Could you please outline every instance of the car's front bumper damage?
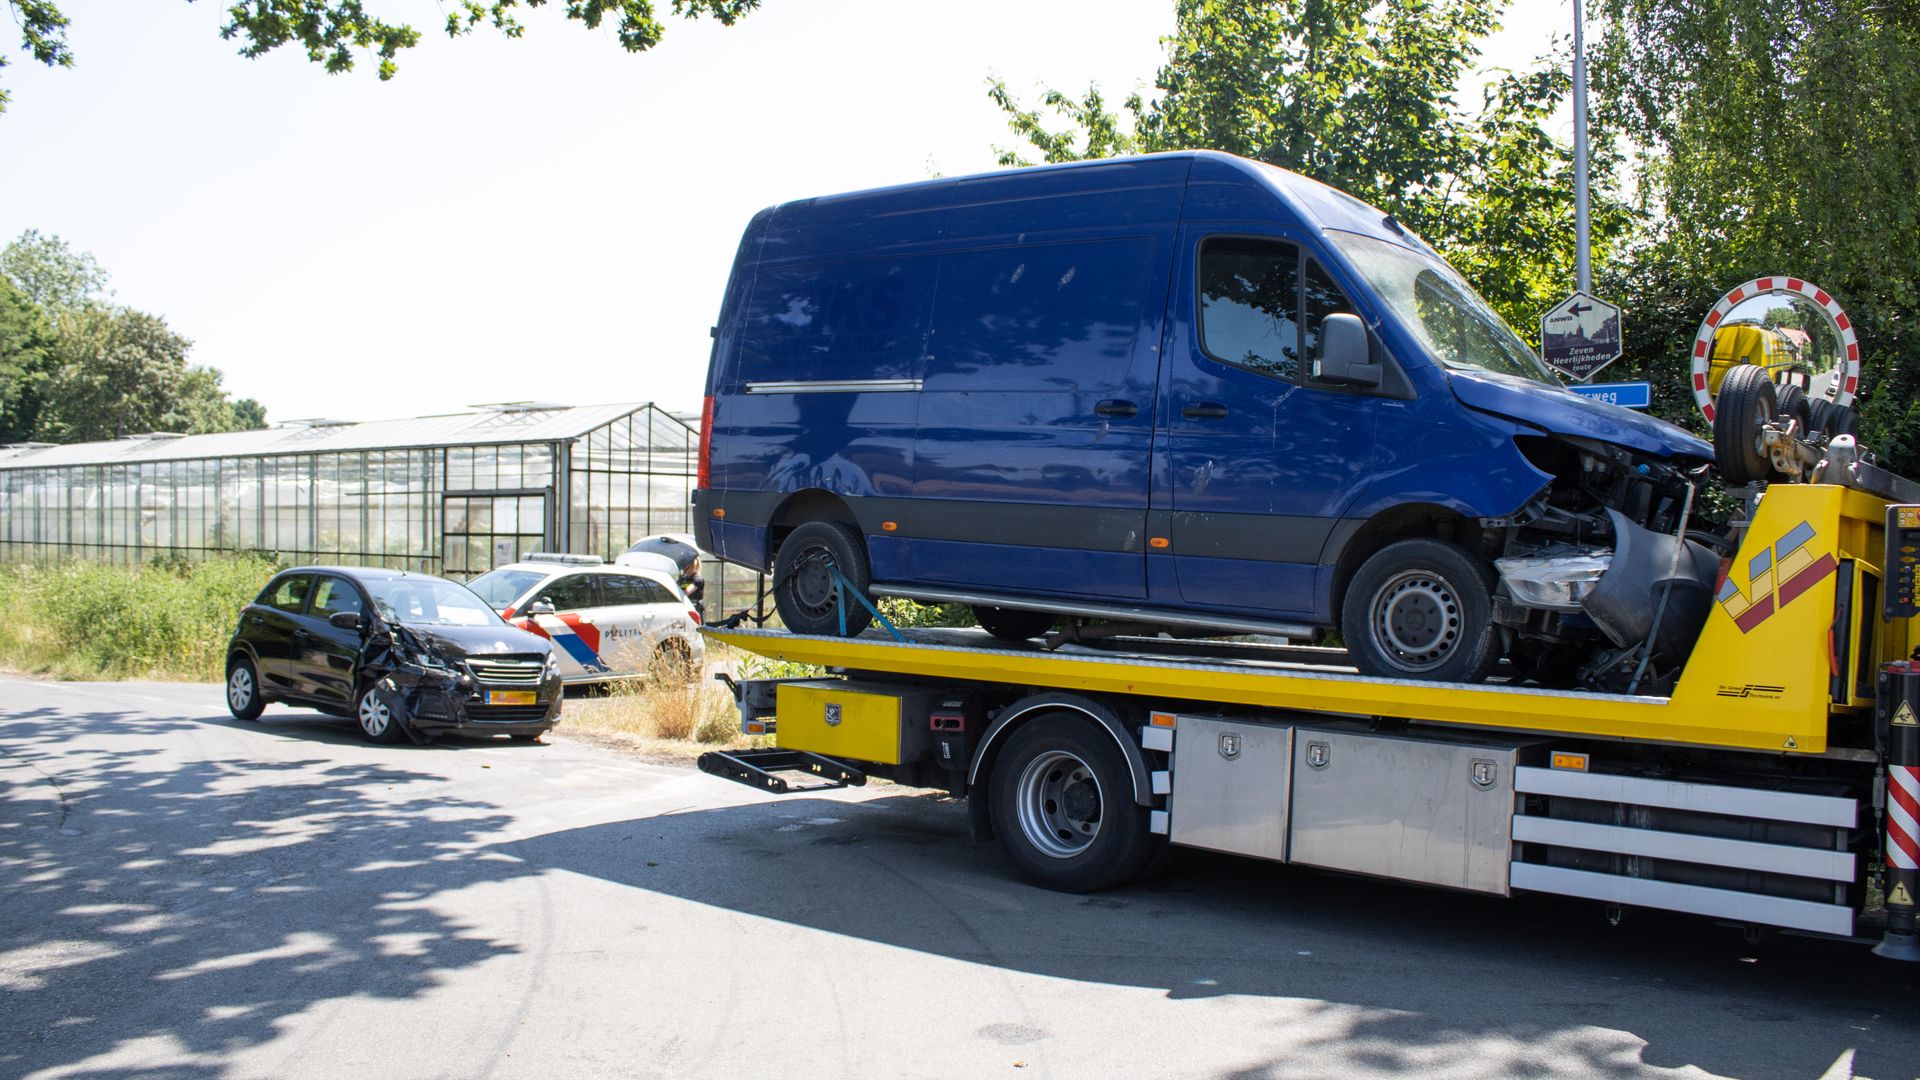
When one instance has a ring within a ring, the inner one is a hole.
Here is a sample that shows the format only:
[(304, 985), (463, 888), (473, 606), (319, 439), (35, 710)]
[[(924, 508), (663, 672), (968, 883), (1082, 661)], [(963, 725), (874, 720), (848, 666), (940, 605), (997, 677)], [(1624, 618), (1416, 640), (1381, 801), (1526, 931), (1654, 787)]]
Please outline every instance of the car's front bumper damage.
[(376, 681), (373, 689), (398, 725), (418, 744), (447, 733), (480, 735), (501, 734), (527, 736), (545, 733), (558, 723), (565, 696), (558, 672), (549, 667), (537, 685), (492, 686), (474, 677), (461, 657), (446, 654), (431, 641), (397, 624), (386, 633), (371, 634), (361, 656), (361, 671)]

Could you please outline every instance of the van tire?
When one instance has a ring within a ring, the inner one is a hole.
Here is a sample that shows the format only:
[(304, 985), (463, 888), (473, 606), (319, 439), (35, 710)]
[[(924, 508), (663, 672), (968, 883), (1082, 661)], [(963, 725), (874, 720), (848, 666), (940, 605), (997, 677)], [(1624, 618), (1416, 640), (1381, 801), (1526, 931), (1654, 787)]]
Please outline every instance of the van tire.
[(1713, 439), (1716, 463), (1728, 484), (1738, 487), (1775, 478), (1773, 467), (1761, 441), (1761, 425), (1774, 420), (1778, 412), (1777, 393), (1764, 368), (1752, 365), (1739, 365), (1727, 371), (1714, 404), (1715, 410)]
[(979, 626), (996, 639), (1013, 642), (1031, 639), (1051, 630), (1058, 620), (1053, 613), (978, 605), (973, 605), (972, 610)]
[(1425, 681), (1478, 682), (1485, 678), (1499, 657), (1499, 637), (1492, 616), (1492, 597), (1497, 578), (1491, 565), (1454, 545), (1431, 539), (1408, 539), (1389, 544), (1366, 560), (1347, 587), (1342, 607), (1341, 630), (1351, 659), (1363, 674)]
[[(864, 597), (871, 583), (870, 569), (862, 538), (854, 529), (840, 522), (814, 521), (797, 526), (781, 545), (774, 564), (774, 591), (777, 610), (787, 630), (799, 634), (854, 637), (871, 623), (872, 614), (858, 598), (840, 596), (841, 587), (829, 568), (834, 568)], [(841, 608), (845, 618), (844, 635), (841, 626)]]
[(1113, 737), (1098, 725), (1078, 716), (1054, 714), (1034, 718), (1014, 731), (995, 761), (988, 789), (988, 807), (994, 833), (1008, 858), (1024, 878), (1045, 888), (1076, 893), (1096, 891), (1131, 881), (1146, 868), (1157, 852), (1146, 809), (1135, 804), (1128, 766)]

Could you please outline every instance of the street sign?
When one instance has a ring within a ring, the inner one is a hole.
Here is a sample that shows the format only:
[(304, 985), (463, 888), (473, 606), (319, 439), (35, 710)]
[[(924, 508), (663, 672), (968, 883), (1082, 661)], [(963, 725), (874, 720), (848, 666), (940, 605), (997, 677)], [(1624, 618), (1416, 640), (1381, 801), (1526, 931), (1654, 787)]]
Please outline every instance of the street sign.
[(1566, 388), (1575, 393), (1601, 402), (1634, 409), (1647, 409), (1651, 402), (1651, 384), (1647, 382), (1625, 382), (1605, 384), (1571, 385)]
[(1542, 316), (1542, 358), (1548, 364), (1582, 383), (1621, 356), (1622, 348), (1621, 313), (1619, 308), (1581, 292), (1576, 292)]

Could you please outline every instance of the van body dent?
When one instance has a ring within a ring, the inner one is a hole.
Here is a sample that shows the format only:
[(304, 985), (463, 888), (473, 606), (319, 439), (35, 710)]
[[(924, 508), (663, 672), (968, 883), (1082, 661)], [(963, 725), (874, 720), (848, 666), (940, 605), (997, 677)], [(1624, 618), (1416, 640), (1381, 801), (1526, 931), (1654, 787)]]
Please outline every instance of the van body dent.
[[(1581, 608), (1606, 566), (1581, 579), (1569, 559), (1605, 559), (1629, 531), (1655, 534), (1635, 565), (1688, 544), (1677, 622), (1691, 618), (1703, 549), (1682, 539), (1689, 471), (1711, 460), (1711, 446), (1666, 423), (1567, 393), (1453, 269), (1388, 215), (1339, 191), (1277, 168), (1214, 152), (1185, 152), (994, 173), (786, 203), (759, 213), (744, 232), (713, 337), (695, 506), (700, 546), (725, 559), (771, 572), (785, 622), (800, 632), (858, 632), (865, 611), (836, 604), (840, 580), (883, 594), (973, 603), (987, 629), (1015, 638), (1037, 633), (1059, 615), (1298, 635), (1338, 626), (1363, 669), (1406, 677), (1475, 680), (1501, 656), (1564, 675), (1628, 646), (1604, 617)], [(1630, 604), (1655, 582), (1618, 581)]]

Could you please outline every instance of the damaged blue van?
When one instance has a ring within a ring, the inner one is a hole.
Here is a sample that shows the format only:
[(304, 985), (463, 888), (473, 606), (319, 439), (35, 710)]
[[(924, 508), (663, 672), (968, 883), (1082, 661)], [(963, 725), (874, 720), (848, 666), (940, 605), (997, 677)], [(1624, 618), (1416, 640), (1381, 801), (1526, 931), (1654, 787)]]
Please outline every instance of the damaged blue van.
[(1014, 170), (785, 203), (757, 214), (744, 232), (714, 332), (694, 500), (701, 547), (770, 574), (782, 621), (797, 633), (859, 633), (869, 618), (839, 590), (972, 605), (983, 628), (1008, 640), (1040, 635), (1061, 619), (1110, 620), (1178, 633), (1307, 635), (1337, 628), (1361, 671), (1392, 677), (1474, 682), (1503, 657), (1540, 682), (1608, 684), (1622, 667), (1677, 668), (1704, 619), (1717, 561), (1709, 537), (1687, 538), (1692, 491), (1712, 447), (1672, 425), (1569, 393), (1463, 278), (1391, 216), (1335, 189), (1277, 168), (1219, 153), (1185, 152)]

